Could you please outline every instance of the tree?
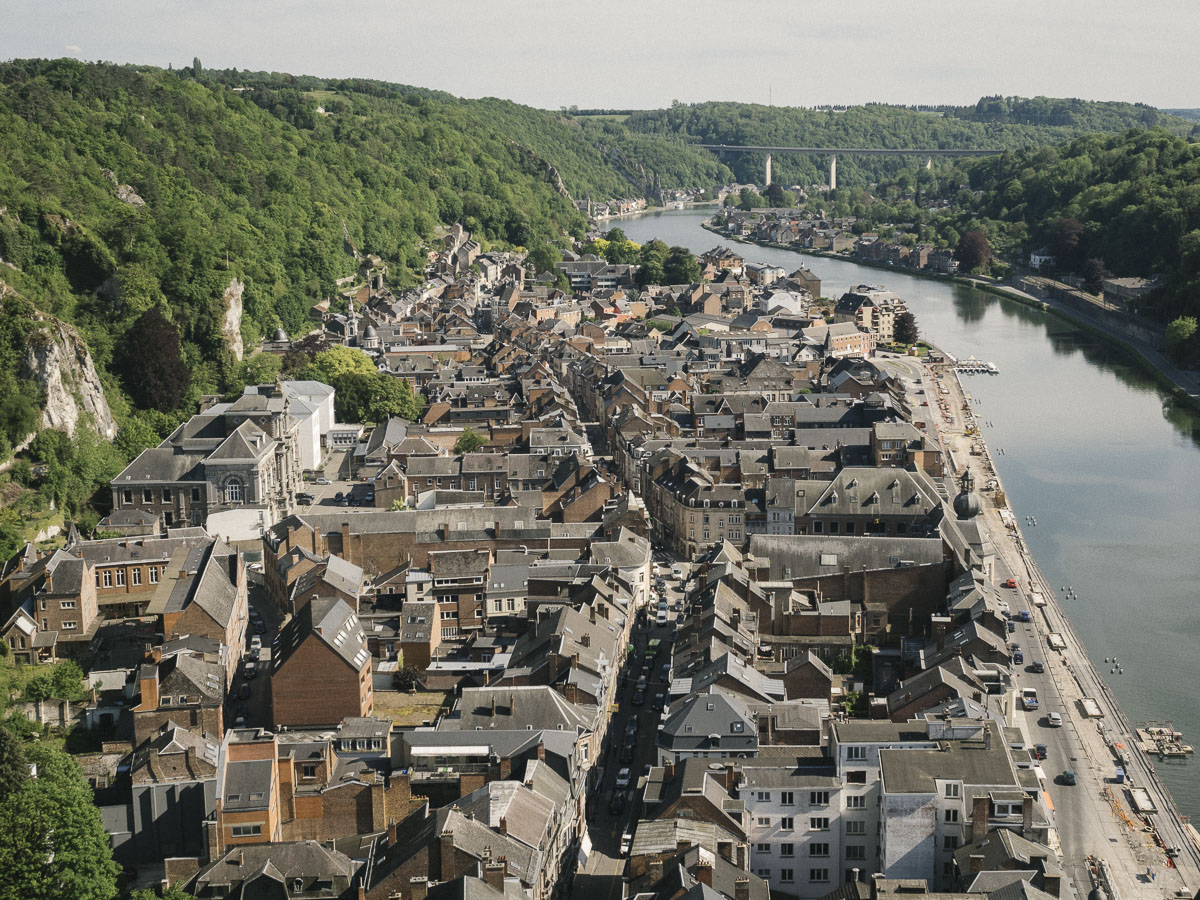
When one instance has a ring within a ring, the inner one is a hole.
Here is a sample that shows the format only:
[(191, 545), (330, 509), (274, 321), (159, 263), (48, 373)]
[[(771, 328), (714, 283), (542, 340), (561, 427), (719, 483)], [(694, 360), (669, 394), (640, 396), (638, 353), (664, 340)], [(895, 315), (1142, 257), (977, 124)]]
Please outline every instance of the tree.
[(351, 374), (373, 374), (378, 371), (370, 357), (359, 349), (338, 345), (317, 353), (305, 371), (305, 378), (332, 385), (334, 380), (340, 376)]
[(778, 183), (772, 182), (765, 190), (763, 195), (771, 207), (779, 208), (784, 206), (785, 194), (784, 188)]
[(894, 324), (894, 337), (897, 344), (914, 344), (919, 338), (919, 331), (914, 314), (910, 311), (905, 311), (896, 317)]
[(1165, 340), (1168, 353), (1178, 362), (1182, 362), (1188, 357), (1187, 346), (1197, 332), (1198, 325), (1196, 317), (1184, 316), (1176, 319), (1167, 325), (1165, 332)]
[(1051, 251), (1055, 256), (1059, 266), (1066, 269), (1073, 269), (1078, 260), (1080, 247), (1084, 232), (1083, 224), (1076, 218), (1072, 217), (1062, 217), (1055, 220), (1053, 224), (1048, 245)]
[(406, 501), (402, 499), (397, 499), (392, 501), (389, 507), (389, 511), (405, 511), (408, 507)]
[(673, 246), (669, 250), (663, 266), (664, 270), (664, 281), (668, 284), (690, 284), (700, 280), (701, 272), (700, 267), (696, 259), (687, 248), (679, 246)]
[(67, 660), (57, 664), (51, 676), (52, 696), (58, 699), (77, 700), (84, 696), (83, 683), (83, 673), (78, 664), (71, 660)]
[(955, 251), (955, 256), (959, 263), (962, 270), (970, 272), (986, 267), (991, 257), (991, 249), (986, 235), (982, 230), (974, 229), (963, 234)]
[(487, 443), (487, 439), (468, 425), (464, 429), (462, 433), (456, 442), (453, 449), (456, 454), (463, 454), (472, 453), (478, 450)]
[(1103, 261), (1096, 258), (1089, 258), (1084, 262), (1080, 273), (1084, 280), (1085, 289), (1091, 294), (1099, 294), (1103, 287), (1103, 283), (1108, 274)]
[(191, 374), (183, 359), (178, 330), (155, 305), (141, 314), (124, 336), (123, 369), (126, 387), (134, 401), (140, 406), (166, 412), (179, 408), (191, 384)]
[(664, 283), (665, 277), (664, 267), (669, 251), (668, 247), (662, 240), (654, 239), (642, 245), (638, 255), (639, 268), (636, 279), (639, 286), (655, 285)]
[(20, 742), (7, 728), (0, 728), (0, 805), (13, 792), (20, 788), (29, 775), (28, 765)]
[(410, 666), (406, 666), (396, 671), (393, 677), (393, 685), (397, 690), (404, 691), (411, 691), (416, 689), (420, 685), (421, 681), (422, 671), (416, 667)]
[(108, 838), (88, 786), (76, 762), (64, 752), (39, 741), (26, 747), (26, 758), (37, 766), (38, 778), (26, 779), (0, 802), (0, 873), (0, 900), (109, 900), (116, 895), (118, 867), (112, 858)]

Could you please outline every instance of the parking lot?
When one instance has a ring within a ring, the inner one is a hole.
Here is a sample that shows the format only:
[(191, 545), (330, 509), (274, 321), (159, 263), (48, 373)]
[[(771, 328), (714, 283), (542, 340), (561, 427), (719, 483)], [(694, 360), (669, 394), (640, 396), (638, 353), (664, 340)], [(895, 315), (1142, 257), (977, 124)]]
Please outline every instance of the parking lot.
[(354, 480), (349, 477), (349, 451), (340, 451), (332, 454), (323, 469), (323, 473), (312, 480), (307, 480), (297, 497), (297, 509), (302, 512), (307, 509), (327, 507), (372, 507), (374, 503), (374, 484), (363, 480)]

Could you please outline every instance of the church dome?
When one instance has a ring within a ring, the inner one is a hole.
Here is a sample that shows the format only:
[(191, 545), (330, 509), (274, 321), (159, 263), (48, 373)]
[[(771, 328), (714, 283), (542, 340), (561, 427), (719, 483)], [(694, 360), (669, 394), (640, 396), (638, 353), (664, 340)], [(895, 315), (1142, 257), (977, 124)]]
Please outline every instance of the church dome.
[(978, 494), (973, 491), (974, 480), (969, 471), (964, 474), (961, 484), (963, 488), (953, 501), (953, 507), (958, 520), (967, 520), (978, 516), (982, 511), (982, 501)]
[(363, 334), (365, 339), (373, 339), (378, 337), (377, 331), (373, 325), (368, 325)]
[(287, 333), (282, 327), (277, 327), (274, 333), (272, 340), (275, 342), (285, 342), (289, 340)]

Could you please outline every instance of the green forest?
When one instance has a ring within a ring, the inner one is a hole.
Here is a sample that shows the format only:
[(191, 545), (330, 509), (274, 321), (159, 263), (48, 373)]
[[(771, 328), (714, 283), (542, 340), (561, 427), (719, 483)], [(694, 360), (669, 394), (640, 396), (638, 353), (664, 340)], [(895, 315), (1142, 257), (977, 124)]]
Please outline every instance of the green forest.
[[(979, 149), (1012, 149), (1058, 144), (1087, 133), (1120, 131), (1130, 127), (1165, 127), (1178, 134), (1190, 134), (1197, 125), (1140, 104), (1093, 102), (1067, 99), (1002, 97), (984, 97), (973, 107), (908, 107), (874, 104), (853, 107), (807, 108), (781, 107), (725, 102), (675, 104), (671, 108), (633, 113), (622, 123), (630, 130), (704, 143), (784, 146)], [(863, 186), (893, 178), (912, 167), (912, 159), (862, 156), (838, 158), (838, 179), (841, 186)], [(826, 159), (778, 154), (773, 159), (774, 178), (782, 184), (822, 184), (828, 180)], [(733, 154), (727, 160), (739, 182), (761, 183), (764, 161), (760, 154)]]

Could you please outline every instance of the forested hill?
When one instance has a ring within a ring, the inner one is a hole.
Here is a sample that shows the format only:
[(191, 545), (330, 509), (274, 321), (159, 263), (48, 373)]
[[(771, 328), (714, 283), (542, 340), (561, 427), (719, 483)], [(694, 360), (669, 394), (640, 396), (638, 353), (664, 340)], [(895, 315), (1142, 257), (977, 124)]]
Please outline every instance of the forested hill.
[[(1195, 125), (1144, 105), (1045, 98), (986, 97), (972, 107), (917, 108), (874, 104), (844, 108), (795, 108), (724, 102), (676, 104), (667, 109), (634, 113), (623, 123), (632, 131), (705, 143), (829, 147), (1012, 149), (1057, 144), (1091, 132), (1116, 132), (1131, 127), (1164, 127), (1183, 135)], [(911, 160), (882, 157), (844, 157), (838, 160), (838, 184), (850, 186), (885, 180), (912, 164)], [(773, 161), (774, 177), (783, 184), (825, 183), (827, 160), (804, 156), (776, 155)], [(755, 154), (738, 154), (727, 160), (740, 181), (761, 182), (762, 160)]]

